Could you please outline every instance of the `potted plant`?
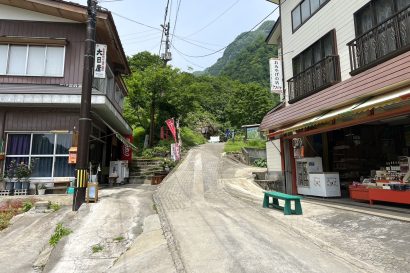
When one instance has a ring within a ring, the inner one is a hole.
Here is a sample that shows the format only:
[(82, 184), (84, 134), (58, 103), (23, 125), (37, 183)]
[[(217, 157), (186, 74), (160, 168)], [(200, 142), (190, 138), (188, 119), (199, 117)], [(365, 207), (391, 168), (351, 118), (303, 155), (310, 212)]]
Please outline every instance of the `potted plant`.
[(4, 176), (6, 183), (6, 190), (13, 191), (15, 188), (15, 184), (14, 180), (15, 178), (15, 174), (16, 166), (17, 164), (15, 160), (12, 160), (6, 167), (5, 171)]
[(45, 195), (46, 187), (44, 183), (40, 183), (40, 185), (39, 183), (37, 187), (38, 193), (38, 195)]
[(29, 187), (30, 177), (32, 173), (33, 161), (30, 167), (30, 165), (23, 162), (20, 162), (16, 167), (15, 174), (17, 182), (18, 183), (22, 184), (20, 185), (21, 189), (29, 189)]

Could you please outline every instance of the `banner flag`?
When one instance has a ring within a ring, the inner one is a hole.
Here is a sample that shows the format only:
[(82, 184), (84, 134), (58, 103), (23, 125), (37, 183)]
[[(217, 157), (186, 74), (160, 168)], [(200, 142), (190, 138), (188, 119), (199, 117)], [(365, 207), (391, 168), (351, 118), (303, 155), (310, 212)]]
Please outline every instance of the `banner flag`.
[(176, 142), (177, 142), (176, 137), (176, 129), (173, 117), (172, 119), (169, 119), (165, 121), (171, 133), (172, 134), (175, 141)]

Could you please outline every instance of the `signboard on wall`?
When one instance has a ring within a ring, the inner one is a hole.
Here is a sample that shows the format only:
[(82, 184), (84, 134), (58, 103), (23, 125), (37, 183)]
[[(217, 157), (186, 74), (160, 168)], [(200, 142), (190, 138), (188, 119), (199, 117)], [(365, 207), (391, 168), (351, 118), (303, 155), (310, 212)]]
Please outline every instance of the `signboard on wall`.
[(94, 77), (95, 78), (106, 78), (106, 69), (107, 63), (106, 65), (107, 51), (107, 45), (101, 44), (96, 44), (95, 55)]
[[(121, 160), (126, 160), (131, 161), (132, 159), (132, 148), (130, 146), (123, 143), (122, 142), (121, 153)], [(130, 142), (131, 144), (133, 141), (133, 137), (132, 135), (124, 136), (124, 138)]]
[(272, 58), (269, 60), (270, 70), (270, 80), (271, 92), (277, 94), (282, 95), (283, 91), (283, 85), (282, 78), (283, 80), (282, 69), (282, 64), (280, 59), (278, 58)]

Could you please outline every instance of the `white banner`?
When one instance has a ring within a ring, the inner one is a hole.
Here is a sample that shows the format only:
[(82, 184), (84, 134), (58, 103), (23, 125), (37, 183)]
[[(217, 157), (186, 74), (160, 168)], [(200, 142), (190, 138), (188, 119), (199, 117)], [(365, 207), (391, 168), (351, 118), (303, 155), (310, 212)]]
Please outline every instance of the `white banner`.
[(106, 67), (107, 49), (107, 45), (101, 44), (96, 44), (95, 55), (95, 61), (94, 74), (94, 78), (106, 78)]
[(277, 94), (282, 95), (283, 91), (283, 85), (282, 78), (283, 80), (282, 69), (282, 64), (280, 59), (278, 58), (272, 58), (269, 60), (270, 70), (270, 74), (271, 92)]

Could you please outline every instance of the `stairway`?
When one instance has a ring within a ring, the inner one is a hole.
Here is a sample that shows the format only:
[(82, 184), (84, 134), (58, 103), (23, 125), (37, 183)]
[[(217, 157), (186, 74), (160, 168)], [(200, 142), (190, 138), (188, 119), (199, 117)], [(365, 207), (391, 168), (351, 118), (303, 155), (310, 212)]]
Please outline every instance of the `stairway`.
[(133, 159), (129, 166), (129, 183), (132, 184), (150, 184), (152, 176), (157, 172), (161, 172), (163, 170), (161, 165), (162, 161), (157, 159), (150, 159), (136, 158), (138, 159)]

